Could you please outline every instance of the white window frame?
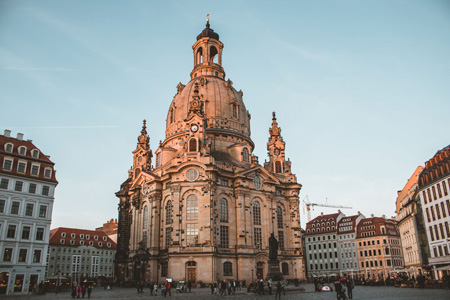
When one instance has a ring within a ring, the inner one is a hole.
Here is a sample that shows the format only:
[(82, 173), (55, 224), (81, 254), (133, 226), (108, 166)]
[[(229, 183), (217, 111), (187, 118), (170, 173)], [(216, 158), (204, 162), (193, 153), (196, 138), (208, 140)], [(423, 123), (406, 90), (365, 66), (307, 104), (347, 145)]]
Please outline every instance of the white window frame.
[[(4, 146), (5, 151), (9, 153), (12, 153), (14, 149), (14, 145), (11, 143), (6, 143)], [(11, 148), (11, 151), (8, 151), (7, 149), (10, 144)]]
[[(17, 172), (23, 174), (25, 174), (27, 169), (27, 162), (22, 160), (19, 160), (17, 166)], [(23, 172), (19, 171), (19, 168), (20, 164), (24, 164), (25, 165), (24, 170)]]
[[(34, 163), (32, 163), (30, 171), (30, 175), (35, 176), (39, 176), (40, 168), (40, 164)], [(33, 174), (33, 167), (37, 167), (37, 174)]]
[[(24, 156), (25, 156), (27, 151), (27, 147), (23, 146), (19, 146), (17, 150), (18, 150), (18, 154)], [(21, 150), (24, 149), (24, 153), (22, 155)]]
[[(12, 171), (14, 160), (13, 158), (5, 157), (4, 160), (3, 165), (3, 169), (8, 171)], [(10, 167), (9, 169), (5, 168), (5, 165), (6, 161), (12, 162), (11, 163)]]
[[(44, 177), (47, 178), (51, 178), (52, 176), (52, 169), (47, 167), (44, 169)], [(48, 171), (50, 172), (48, 177), (47, 175), (46, 177), (46, 172)]]
[[(35, 149), (34, 148), (31, 152), (32, 157), (35, 158), (39, 158), (39, 150)], [(37, 153), (36, 157), (35, 154), (35, 153)]]

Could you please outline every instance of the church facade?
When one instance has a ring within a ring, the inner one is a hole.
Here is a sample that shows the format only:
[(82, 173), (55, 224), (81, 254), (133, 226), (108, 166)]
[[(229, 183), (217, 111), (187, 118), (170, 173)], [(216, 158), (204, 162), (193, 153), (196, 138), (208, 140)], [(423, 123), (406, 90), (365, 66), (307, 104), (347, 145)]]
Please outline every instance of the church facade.
[(278, 242), (278, 258), (284, 279), (303, 279), (305, 275), (299, 213), (299, 194), (301, 187), (291, 169), (291, 162), (285, 158), (285, 145), (274, 112), (272, 118), (267, 147), (269, 159), (262, 166), (252, 153), (255, 146), (250, 135), (250, 116), (243, 101), (243, 93), (235, 89), (231, 80), (225, 80), (225, 72), (222, 66), (223, 45), (218, 34), (211, 29), (208, 21), (193, 47), (194, 67), (190, 75), (191, 79), (186, 85), (179, 83), (167, 115), (165, 138), (153, 152), (150, 148), (150, 139), (147, 133), (145, 120), (136, 148), (133, 152), (133, 166), (128, 172), (128, 177), (116, 194), (119, 199), (119, 209), (117, 251), (115, 262), (116, 279), (119, 283), (148, 282), (163, 282), (166, 278), (207, 283), (220, 279), (253, 280), (266, 277), (268, 273), (269, 247), (269, 238), (273, 232)]

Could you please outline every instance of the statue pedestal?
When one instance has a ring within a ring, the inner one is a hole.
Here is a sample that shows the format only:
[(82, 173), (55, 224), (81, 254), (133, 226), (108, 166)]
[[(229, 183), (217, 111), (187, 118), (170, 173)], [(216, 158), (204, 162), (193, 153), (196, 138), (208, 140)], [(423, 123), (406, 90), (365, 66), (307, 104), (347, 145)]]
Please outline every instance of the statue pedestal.
[(267, 280), (271, 278), (274, 281), (282, 280), (283, 278), (283, 277), (280, 271), (280, 261), (278, 260), (269, 260), (268, 263), (268, 271), (266, 279)]

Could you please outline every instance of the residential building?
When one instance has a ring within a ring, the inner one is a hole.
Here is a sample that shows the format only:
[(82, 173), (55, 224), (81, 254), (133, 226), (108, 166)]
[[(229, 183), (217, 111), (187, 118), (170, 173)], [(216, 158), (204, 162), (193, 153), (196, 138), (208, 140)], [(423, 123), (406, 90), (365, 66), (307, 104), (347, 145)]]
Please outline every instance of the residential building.
[(44, 257), (47, 252), (55, 189), (58, 183), (55, 176), (54, 163), (40, 149), (35, 146), (31, 140), (23, 140), (23, 134), (18, 133), (16, 138), (11, 137), (11, 131), (5, 130), (4, 135), (0, 135), (0, 294), (26, 293), (32, 290), (33, 286), (44, 280), (46, 262)]
[(402, 244), (405, 266), (406, 270), (411, 276), (414, 275), (416, 277), (423, 272), (423, 265), (428, 265), (428, 257), (429, 253), (428, 248), (428, 241), (426, 238), (424, 223), (422, 211), (418, 190), (418, 178), (424, 167), (418, 166), (402, 190), (398, 192), (398, 195), (396, 205), (397, 222)]
[(103, 231), (59, 227), (51, 230), (49, 249), (47, 255), (47, 262), (46, 278), (52, 278), (54, 279), (62, 277), (68, 278), (73, 282), (79, 282), (84, 279), (96, 280), (100, 278), (108, 278), (112, 280), (114, 276), (114, 260), (116, 252), (116, 243)]
[(337, 242), (337, 225), (341, 219), (346, 216), (340, 211), (337, 213), (324, 215), (323, 213), (306, 224), (305, 242), (306, 252), (306, 262), (309, 276), (339, 276), (341, 268), (339, 261), (339, 252)]
[(110, 219), (110, 220), (103, 224), (103, 226), (101, 227), (96, 228), (95, 230), (105, 232), (116, 244), (117, 242), (117, 234), (118, 226), (117, 219)]
[(278, 256), (281, 272), (285, 279), (304, 278), (299, 209), (299, 194), (301, 187), (291, 169), (291, 162), (286, 156), (285, 144), (274, 112), (267, 145), (269, 159), (262, 166), (253, 152), (255, 145), (251, 138), (250, 117), (243, 100), (243, 91), (235, 89), (233, 81), (225, 79), (225, 72), (222, 66), (223, 43), (219, 39), (219, 35), (211, 29), (208, 21), (204, 30), (199, 34), (193, 47), (194, 67), (190, 75), (190, 80), (186, 85), (179, 83), (167, 114), (165, 138), (153, 152), (150, 147), (145, 120), (136, 148), (133, 152), (133, 163), (127, 177), (116, 194), (119, 199), (118, 238), (116, 268), (118, 282), (161, 282), (169, 277), (176, 281), (181, 280), (209, 283), (218, 279), (233, 279), (250, 281), (254, 278), (265, 278), (269, 272), (269, 238), (273, 232), (278, 241)]
[(359, 264), (357, 252), (356, 235), (357, 237), (357, 227), (359, 223), (365, 216), (358, 212), (358, 215), (348, 216), (343, 216), (337, 224), (337, 237), (339, 257), (340, 275), (346, 274), (353, 277), (359, 273)]
[(432, 265), (434, 278), (440, 278), (450, 270), (450, 197), (449, 193), (450, 187), (450, 145), (437, 152), (430, 160), (425, 163), (425, 167), (422, 171), (419, 177), (419, 196), (424, 213), (425, 225), (430, 251), (429, 265)]
[(396, 221), (392, 219), (386, 219), (386, 217), (372, 217), (362, 219), (357, 226), (357, 246), (359, 265), (360, 270), (359, 275), (367, 279), (380, 279), (387, 278), (393, 271), (403, 269), (404, 265), (400, 235), (397, 226)]

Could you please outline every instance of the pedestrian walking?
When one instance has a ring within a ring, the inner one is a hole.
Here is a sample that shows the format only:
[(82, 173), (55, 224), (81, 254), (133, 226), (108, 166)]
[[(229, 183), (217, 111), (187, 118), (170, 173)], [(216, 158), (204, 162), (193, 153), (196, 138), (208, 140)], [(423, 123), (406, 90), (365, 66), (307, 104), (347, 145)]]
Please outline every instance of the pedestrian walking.
[(84, 284), (82, 287), (82, 298), (84, 298), (86, 294), (86, 287)]
[(354, 288), (354, 283), (352, 279), (348, 279), (346, 282), (346, 284), (348, 296), (349, 299), (352, 299), (352, 291)]
[(92, 285), (89, 285), (87, 291), (88, 294), (88, 298), (90, 298), (92, 291), (93, 288)]
[(271, 295), (272, 295), (272, 281), (271, 277), (268, 281), (267, 286), (268, 284), (268, 294)]
[(284, 296), (285, 294), (285, 281), (283, 281), (285, 280), (281, 281), (281, 286), (283, 294)]
[(280, 281), (279, 280), (276, 286), (276, 293), (275, 298), (276, 300), (278, 296), (278, 299), (281, 299), (282, 286)]

